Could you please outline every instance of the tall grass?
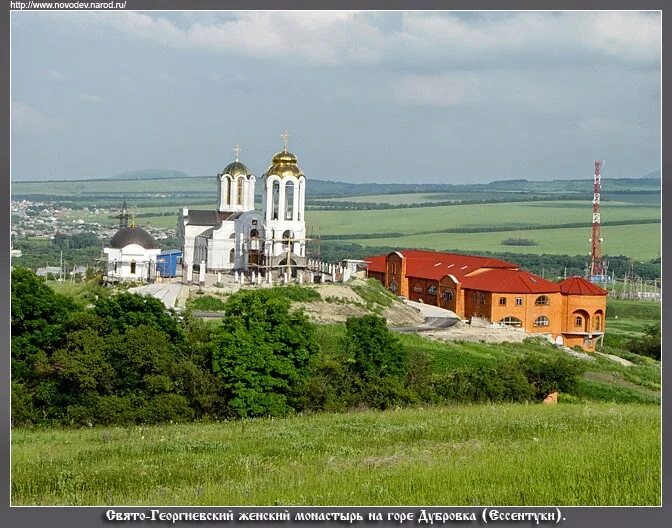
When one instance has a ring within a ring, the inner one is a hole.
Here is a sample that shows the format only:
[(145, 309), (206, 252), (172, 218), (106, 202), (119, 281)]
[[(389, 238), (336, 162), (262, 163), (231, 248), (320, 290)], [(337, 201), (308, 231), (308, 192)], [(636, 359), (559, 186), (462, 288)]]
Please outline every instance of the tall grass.
[(567, 404), (550, 407), (539, 405), (486, 405), (303, 416), (279, 420), (262, 419), (230, 423), (71, 430), (13, 430), (11, 498), (14, 505), (374, 505), (424, 504), (443, 505), (657, 505), (660, 500), (660, 433), (659, 408), (652, 406), (600, 404), (580, 405)]

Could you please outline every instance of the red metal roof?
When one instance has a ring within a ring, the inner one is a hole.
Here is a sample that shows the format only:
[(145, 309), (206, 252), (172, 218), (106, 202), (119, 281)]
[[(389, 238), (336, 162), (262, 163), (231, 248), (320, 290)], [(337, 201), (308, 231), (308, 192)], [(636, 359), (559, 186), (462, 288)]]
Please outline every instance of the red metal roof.
[[(502, 268), (515, 269), (519, 267), (517, 264), (493, 258), (418, 250), (404, 250), (399, 252), (406, 258), (406, 277), (412, 277), (439, 280), (448, 274), (453, 275), (458, 279), (476, 270), (484, 268)], [(385, 272), (385, 261), (388, 255), (381, 255), (364, 259), (369, 262), (368, 269), (375, 272)]]
[(602, 288), (579, 276), (572, 276), (559, 283), (562, 294), (573, 295), (599, 295), (603, 296), (608, 294), (608, 292)]
[(503, 293), (556, 293), (561, 291), (559, 285), (528, 272), (520, 270), (504, 269), (494, 269), (484, 271), (476, 275), (465, 277), (461, 280), (462, 288), (483, 291)]
[(384, 273), (386, 272), (386, 255), (381, 255), (379, 256), (365, 257), (363, 260), (368, 263), (367, 267), (368, 271)]

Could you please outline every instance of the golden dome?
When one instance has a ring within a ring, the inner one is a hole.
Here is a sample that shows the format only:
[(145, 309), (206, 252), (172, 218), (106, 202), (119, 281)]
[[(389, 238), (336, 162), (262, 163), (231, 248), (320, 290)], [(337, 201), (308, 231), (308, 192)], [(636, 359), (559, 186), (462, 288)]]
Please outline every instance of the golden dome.
[(274, 155), (271, 166), (266, 171), (267, 175), (275, 174), (281, 177), (288, 176), (293, 176), (298, 177), (304, 174), (303, 173), (297, 164), (297, 157), (292, 153), (284, 150)]

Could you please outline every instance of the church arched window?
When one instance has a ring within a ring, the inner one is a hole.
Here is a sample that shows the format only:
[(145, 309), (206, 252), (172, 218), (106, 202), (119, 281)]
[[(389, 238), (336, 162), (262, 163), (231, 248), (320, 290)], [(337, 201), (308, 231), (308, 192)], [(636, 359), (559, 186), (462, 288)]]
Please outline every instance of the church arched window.
[(240, 177), (237, 181), (237, 205), (243, 205), (244, 185), (244, 178)]
[(234, 264), (235, 262), (235, 249), (231, 249), (230, 251), (229, 258), (229, 262), (230, 264)]
[(292, 242), (293, 234), (291, 230), (285, 230), (282, 235), (282, 237), (283, 247), (285, 251), (289, 249)]
[(303, 184), (300, 180), (299, 183), (299, 203), (297, 209), (298, 209), (297, 214), (297, 220), (300, 221), (302, 220), (302, 214), (301, 205), (302, 201), (301, 196), (304, 191)]
[(293, 182), (289, 181), (285, 183), (285, 220), (292, 220), (295, 205), (294, 202), (294, 186)]
[(227, 202), (229, 205), (233, 205), (233, 202), (234, 190), (233, 186), (236, 185), (236, 180), (227, 177), (229, 181), (229, 184), (227, 185), (228, 189), (227, 196)]
[(279, 198), (279, 193), (280, 185), (278, 181), (273, 181), (272, 186), (272, 200), (271, 209), (272, 213), (271, 215), (271, 219), (278, 220)]
[(226, 204), (229, 205), (231, 204), (231, 187), (233, 183), (230, 177), (226, 176)]

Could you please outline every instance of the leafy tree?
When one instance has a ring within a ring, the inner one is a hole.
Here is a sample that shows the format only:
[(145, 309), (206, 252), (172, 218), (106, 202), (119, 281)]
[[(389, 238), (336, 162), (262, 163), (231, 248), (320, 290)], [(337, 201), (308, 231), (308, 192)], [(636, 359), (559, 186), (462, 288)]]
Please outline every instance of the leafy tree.
[(94, 314), (104, 319), (107, 327), (112, 331), (123, 333), (126, 328), (136, 328), (142, 325), (152, 326), (166, 333), (175, 342), (182, 342), (184, 338), (183, 332), (173, 314), (167, 312), (164, 304), (153, 297), (127, 293), (123, 293), (109, 298), (101, 299), (95, 304)]
[(11, 275), (11, 326), (12, 378), (17, 381), (30, 378), (36, 356), (40, 352), (50, 356), (63, 340), (64, 334), (63, 327), (72, 311), (76, 309), (75, 303), (70, 299), (53, 291), (44, 281), (29, 270), (22, 268), (15, 268)]
[(389, 331), (383, 318), (373, 315), (367, 315), (362, 317), (349, 318), (346, 322), (346, 334), (343, 341), (343, 347), (346, 353), (351, 360), (350, 367), (356, 378), (355, 391), (359, 394), (361, 403), (379, 408), (384, 408), (409, 400), (409, 395), (404, 386), (404, 378), (408, 369), (408, 351), (400, 345), (396, 337)]
[(221, 381), (227, 401), (228, 410), (231, 415), (243, 417), (267, 415), (277, 416), (286, 414), (291, 411), (307, 380), (309, 359), (317, 351), (313, 326), (302, 311), (290, 311), (290, 301), (272, 291), (242, 291), (230, 297), (226, 304), (225, 315), (219, 328), (214, 332), (213, 369)]
[(389, 376), (400, 377), (406, 372), (407, 364), (407, 352), (398, 342), (397, 338), (390, 332), (386, 325), (385, 319), (374, 315), (364, 315), (366, 316), (349, 318), (346, 322), (346, 335), (344, 339), (344, 348), (351, 355), (355, 372), (365, 380), (381, 378)]

